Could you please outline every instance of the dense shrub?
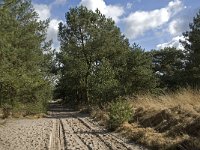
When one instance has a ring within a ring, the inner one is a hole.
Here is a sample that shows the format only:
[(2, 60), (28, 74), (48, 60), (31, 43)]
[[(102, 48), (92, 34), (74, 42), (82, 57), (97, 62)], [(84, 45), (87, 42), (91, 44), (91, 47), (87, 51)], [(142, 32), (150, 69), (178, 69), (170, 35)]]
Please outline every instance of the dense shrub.
[(34, 103), (29, 103), (23, 104), (18, 102), (17, 104), (16, 102), (13, 108), (12, 113), (13, 117), (19, 118), (20, 117), (32, 116), (37, 114), (38, 115), (46, 112), (46, 110), (47, 106), (44, 105), (47, 105), (40, 102)]

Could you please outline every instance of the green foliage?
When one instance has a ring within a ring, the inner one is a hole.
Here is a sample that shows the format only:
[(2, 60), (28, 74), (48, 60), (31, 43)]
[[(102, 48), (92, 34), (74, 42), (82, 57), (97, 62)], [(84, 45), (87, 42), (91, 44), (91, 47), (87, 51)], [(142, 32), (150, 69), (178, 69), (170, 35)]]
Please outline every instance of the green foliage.
[(114, 69), (113, 71), (109, 62), (103, 59), (101, 64), (98, 64), (98, 67), (96, 67), (93, 73), (89, 78), (89, 86), (91, 95), (91, 99), (96, 101), (92, 102), (97, 104), (108, 101), (109, 100), (111, 100), (116, 97), (119, 93), (118, 88), (119, 84), (118, 80), (115, 79), (115, 74)]
[(43, 102), (39, 102), (33, 103), (35, 102), (30, 103), (22, 104), (24, 103), (17, 102), (14, 104), (14, 108), (12, 110), (13, 114), (15, 117), (19, 117), (23, 116), (24, 117), (30, 115), (35, 115), (39, 113), (43, 113), (46, 112), (45, 106), (47, 105), (42, 103)]
[(176, 89), (180, 86), (183, 86), (185, 81), (185, 56), (183, 51), (175, 48), (166, 48), (156, 51), (151, 51), (151, 55), (153, 56), (153, 68), (154, 72), (160, 80), (160, 87), (164, 89), (168, 89), (173, 90), (171, 89)]
[(186, 40), (187, 41), (182, 41), (183, 46), (184, 44), (185, 50), (187, 55), (186, 56), (187, 63), (186, 66), (187, 80), (187, 84), (193, 87), (198, 88), (200, 87), (200, 10), (194, 18), (193, 21), (194, 22), (189, 25), (190, 29), (190, 30), (184, 33), (183, 34)]
[(118, 90), (118, 82), (117, 78), (120, 71), (120, 67), (125, 63), (125, 54), (129, 51), (128, 42), (121, 34), (120, 30), (115, 26), (114, 22), (110, 19), (108, 19), (98, 11), (94, 12), (89, 10), (86, 8), (81, 6), (81, 7), (72, 8), (66, 15), (66, 25), (60, 23), (59, 28), (59, 37), (61, 44), (61, 52), (57, 54), (57, 59), (60, 66), (58, 69), (61, 71), (61, 78), (59, 81), (56, 95), (59, 96), (67, 101), (74, 101), (74, 103), (89, 103), (94, 102), (94, 98), (97, 101), (105, 101), (114, 98)]
[(0, 6), (0, 14), (1, 18), (0, 23), (0, 75), (0, 106), (5, 103), (7, 103), (15, 107), (15, 103), (18, 102), (25, 104), (37, 103), (39, 102), (45, 104), (47, 100), (51, 99), (51, 87), (49, 69), (49, 64), (51, 60), (52, 55), (50, 46), (51, 46), (49, 42), (45, 42), (46, 35), (46, 31), (48, 26), (48, 21), (38, 21), (38, 14), (34, 10), (31, 1), (16, 0), (4, 0), (3, 2), (4, 4)]
[(160, 80), (160, 87), (164, 89), (171, 90), (176, 90), (181, 87), (187, 87), (189, 86), (193, 88), (199, 88), (200, 86), (200, 43), (200, 12), (194, 17), (193, 22), (189, 25), (190, 29), (190, 30), (182, 34), (186, 37), (184, 41), (180, 41), (184, 47), (186, 49), (182, 50), (178, 50), (175, 48), (167, 48), (157, 51), (152, 51), (151, 53), (153, 56), (153, 65), (154, 65), (153, 69), (157, 76)]
[(123, 75), (121, 75), (121, 80), (120, 82), (124, 89), (124, 95), (130, 95), (140, 93), (152, 92), (156, 90), (158, 84), (154, 74), (152, 70), (152, 60), (151, 55), (143, 50), (142, 48), (135, 44), (131, 47), (131, 51), (128, 53), (126, 61), (126, 65), (123, 71)]
[(109, 117), (108, 125), (111, 130), (113, 130), (117, 128), (125, 122), (129, 121), (130, 120), (132, 115), (133, 115), (133, 111), (130, 105), (126, 100), (122, 99), (118, 99), (117, 101), (113, 102), (110, 104)]
[(137, 46), (130, 47), (127, 39), (123, 36), (118, 27), (115, 26), (114, 22), (110, 19), (108, 19), (97, 10), (96, 12), (91, 11), (84, 7), (80, 6), (81, 7), (72, 8), (66, 15), (66, 24), (60, 23), (59, 28), (59, 39), (61, 43), (61, 51), (57, 54), (57, 58), (59, 66), (58, 69), (61, 73), (61, 77), (57, 85), (55, 92), (56, 98), (61, 98), (67, 101), (72, 101), (75, 103), (102, 103), (110, 101), (121, 95), (132, 94), (141, 91), (149, 91), (156, 87), (156, 81), (151, 68), (151, 57)]

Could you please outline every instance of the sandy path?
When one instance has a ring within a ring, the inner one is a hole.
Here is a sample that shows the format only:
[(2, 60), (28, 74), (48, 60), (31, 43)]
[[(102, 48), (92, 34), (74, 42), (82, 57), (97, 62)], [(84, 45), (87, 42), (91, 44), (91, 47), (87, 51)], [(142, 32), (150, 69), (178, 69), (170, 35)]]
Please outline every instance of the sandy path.
[(0, 126), (0, 150), (43, 150), (47, 149), (52, 150), (110, 150), (141, 150), (142, 148), (138, 146), (132, 144), (128, 144), (125, 140), (118, 138), (118, 136), (114, 134), (108, 133), (107, 131), (100, 127), (88, 117), (77, 112), (72, 111), (65, 109), (57, 105), (52, 105), (49, 118), (35, 119), (12, 120), (8, 122), (5, 126)]
[(65, 109), (61, 107), (53, 107), (53, 108), (51, 112), (51, 116), (57, 121), (54, 121), (53, 126), (54, 126), (51, 143), (50, 144), (50, 148), (51, 150), (62, 149), (73, 150), (77, 149), (82, 150), (139, 150), (144, 149), (140, 147), (132, 144), (128, 144), (127, 141), (117, 137), (119, 136), (108, 132), (104, 129), (99, 126), (92, 120), (87, 116), (83, 114)]
[(48, 119), (22, 119), (20, 120), (9, 120), (4, 126), (0, 126), (0, 150), (24, 150), (33, 149), (37, 150), (44, 149), (42, 150), (48, 149), (49, 135), (52, 131), (52, 124), (53, 126), (52, 120)]

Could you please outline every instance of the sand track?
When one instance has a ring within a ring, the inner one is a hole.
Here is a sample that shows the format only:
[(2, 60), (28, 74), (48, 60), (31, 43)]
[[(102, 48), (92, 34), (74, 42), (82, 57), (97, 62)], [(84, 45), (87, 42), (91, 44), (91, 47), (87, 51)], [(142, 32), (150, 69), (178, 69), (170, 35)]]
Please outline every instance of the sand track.
[(31, 149), (40, 150), (44, 150), (48, 149), (49, 137), (49, 133), (53, 132), (52, 131), (52, 127), (53, 123), (51, 119), (42, 118), (44, 119), (27, 119), (13, 120), (9, 120), (5, 125), (0, 127), (0, 150), (27, 150)]
[(47, 149), (52, 150), (111, 150), (141, 150), (142, 148), (138, 146), (129, 143), (125, 140), (120, 138), (116, 135), (108, 132), (104, 129), (99, 126), (92, 120), (87, 116), (71, 110), (62, 108), (61, 106), (52, 104), (50, 108), (49, 114), (49, 118), (35, 119), (12, 120), (8, 122), (5, 126), (0, 127), (0, 150), (29, 150), (39, 149), (43, 150)]

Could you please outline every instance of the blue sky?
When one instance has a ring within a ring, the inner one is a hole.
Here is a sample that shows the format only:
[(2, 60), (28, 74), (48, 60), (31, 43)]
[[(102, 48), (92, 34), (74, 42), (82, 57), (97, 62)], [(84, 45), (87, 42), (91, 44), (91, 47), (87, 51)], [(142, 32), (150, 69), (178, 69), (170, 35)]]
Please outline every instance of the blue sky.
[(189, 24), (200, 8), (200, 0), (32, 0), (34, 6), (39, 15), (41, 20), (48, 18), (50, 18), (50, 25), (48, 31), (48, 39), (53, 39), (53, 47), (57, 49), (59, 48), (59, 44), (57, 40), (58, 24), (60, 22), (65, 22), (65, 14), (69, 9), (71, 7), (75, 7), (81, 5), (83, 5), (92, 10), (96, 10), (97, 8), (107, 17), (111, 17), (115, 21), (117, 26), (120, 27), (121, 31), (129, 40), (131, 44), (135, 42), (139, 44), (143, 48), (147, 50), (163, 48), (169, 46), (173, 46), (181, 49), (182, 47), (178, 41), (183, 38), (181, 34), (189, 29)]

